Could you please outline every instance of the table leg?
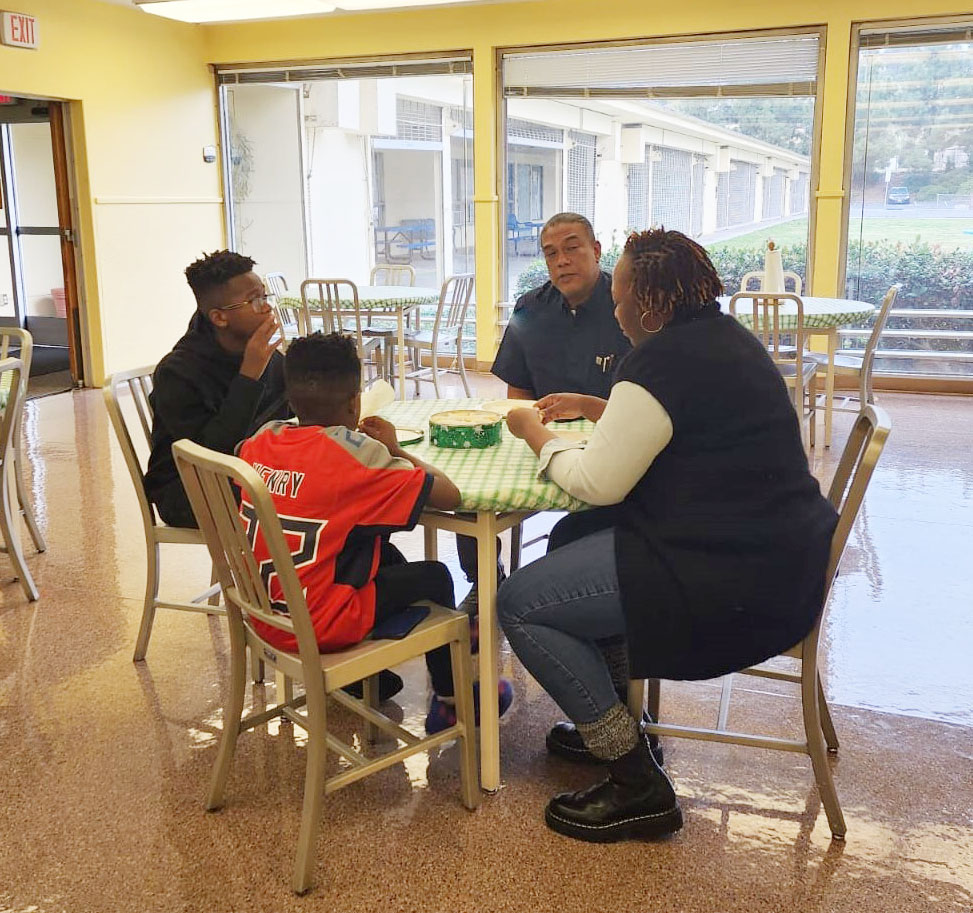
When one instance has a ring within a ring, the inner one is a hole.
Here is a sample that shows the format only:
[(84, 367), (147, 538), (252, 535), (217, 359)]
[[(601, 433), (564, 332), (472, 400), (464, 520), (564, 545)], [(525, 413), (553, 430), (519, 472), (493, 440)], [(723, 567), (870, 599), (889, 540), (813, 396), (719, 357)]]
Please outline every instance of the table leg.
[(434, 527), (430, 525), (423, 525), (425, 559), (430, 561), (438, 559), (438, 530)]
[(495, 791), (500, 787), (498, 680), (498, 630), (496, 613), (497, 563), (495, 551), (496, 533), (496, 516), (491, 512), (477, 512), (476, 531), (478, 567), (477, 575), (479, 619), (480, 737), (481, 787), (488, 791)]
[(829, 449), (832, 439), (832, 426), (835, 373), (835, 362), (838, 334), (836, 328), (831, 328), (827, 334), (828, 348), (828, 363), (825, 384), (825, 447)]
[(397, 311), (397, 369), (399, 388), (399, 398), (404, 401), (406, 398), (405, 386), (406, 387), (404, 346), (404, 330), (405, 310), (401, 306)]

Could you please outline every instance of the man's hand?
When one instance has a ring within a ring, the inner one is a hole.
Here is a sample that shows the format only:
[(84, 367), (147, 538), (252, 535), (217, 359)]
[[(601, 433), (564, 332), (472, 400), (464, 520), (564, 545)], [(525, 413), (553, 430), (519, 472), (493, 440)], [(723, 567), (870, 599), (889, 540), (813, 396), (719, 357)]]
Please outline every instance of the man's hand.
[(535, 407), (513, 409), (508, 412), (506, 418), (508, 430), (517, 438), (526, 439), (532, 430), (542, 429), (541, 415)]
[(377, 416), (370, 416), (360, 422), (359, 428), (361, 432), (385, 445), (392, 455), (397, 455), (401, 449), (398, 443), (395, 428), (389, 421)]
[(279, 332), (279, 326), (272, 310), (267, 315), (251, 336), (246, 345), (239, 373), (254, 380), (259, 380), (266, 368), (277, 346), (279, 340), (271, 342), (272, 337)]

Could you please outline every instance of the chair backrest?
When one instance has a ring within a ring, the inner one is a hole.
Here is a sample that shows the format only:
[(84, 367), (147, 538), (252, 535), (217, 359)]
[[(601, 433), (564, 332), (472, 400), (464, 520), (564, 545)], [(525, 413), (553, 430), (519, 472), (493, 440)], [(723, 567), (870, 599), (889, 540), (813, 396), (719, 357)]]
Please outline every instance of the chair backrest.
[(294, 299), (287, 296), (288, 286), (283, 273), (278, 272), (266, 273), (262, 280), (266, 291), (270, 298), (270, 304), (281, 330), (281, 349), (285, 352), (289, 341), (292, 337), (306, 335), (304, 320), (303, 309), (300, 305), (295, 305)]
[[(279, 518), (266, 485), (251, 466), (239, 458), (214, 451), (185, 439), (173, 443), (173, 455), (181, 479), (212, 558), (215, 573), (224, 594), (232, 639), (244, 636), (244, 629), (259, 638), (249, 621), (257, 619), (296, 637), (306, 676), (320, 669), (319, 652), (304, 595)], [(287, 614), (274, 610), (269, 598), (267, 583), (273, 574), (281, 587)], [(258, 562), (253, 550), (258, 531), (266, 545), (270, 561)], [(241, 507), (237, 503), (233, 485), (242, 493)]]
[(157, 524), (155, 513), (146, 495), (144, 485), (144, 471), (130, 425), (123, 410), (120, 394), (126, 390), (131, 399), (141, 432), (141, 437), (135, 432), (136, 438), (150, 449), (153, 414), (149, 398), (153, 385), (154, 365), (139, 368), (114, 374), (107, 378), (103, 390), (103, 396), (109, 417), (138, 497), (144, 523), (149, 527)]
[[(730, 297), (729, 313), (736, 318), (738, 301), (749, 301), (751, 305), (751, 329), (761, 341), (776, 364), (795, 367), (796, 382), (792, 391), (795, 407), (799, 417), (803, 412), (804, 335), (804, 319), (803, 302), (799, 295), (788, 293), (739, 292)], [(781, 327), (780, 308), (784, 302), (794, 302), (797, 311), (792, 320), (788, 314), (788, 329)]]
[(891, 428), (891, 420), (887, 412), (876, 406), (863, 404), (863, 408), (856, 419), (829, 488), (828, 499), (839, 513), (839, 522), (833, 535), (827, 580), (827, 587), (831, 585), (836, 573), (852, 527), (857, 517), (869, 482), (884, 447)]
[(370, 274), (369, 285), (410, 286), (415, 286), (415, 269), (409, 264), (391, 264), (383, 263), (374, 265)]
[(23, 363), (19, 358), (5, 357), (0, 362), (0, 388), (7, 393), (0, 412), (0, 471), (4, 471), (8, 456), (14, 443), (26, 392), (23, 381), (25, 375)]
[(336, 332), (354, 334), (360, 353), (362, 348), (361, 316), (357, 285), (353, 281), (346, 279), (328, 279), (310, 278), (301, 283), (301, 298), (305, 323), (309, 333), (313, 330), (312, 316), (321, 316), (325, 333)]
[(467, 311), (474, 289), (474, 274), (459, 274), (447, 278), (442, 286), (433, 331), (433, 344), (441, 333), (457, 337), (457, 350), (461, 341)]
[(898, 283), (889, 288), (880, 306), (870, 335), (865, 347), (862, 365), (862, 371), (863, 375), (869, 375), (872, 371), (877, 348), (891, 309), (901, 288)]
[(288, 290), (288, 285), (283, 273), (279, 272), (270, 272), (264, 275), (264, 284), (267, 292), (272, 295), (278, 300), (284, 297), (284, 293)]
[[(11, 326), (0, 326), (0, 360), (15, 357), (20, 360), (22, 367), (20, 378), (23, 391), (20, 413), (16, 416), (13, 439), (15, 446), (19, 446), (20, 437), (22, 430), (24, 406), (32, 361), (32, 353), (33, 345), (31, 333), (23, 328)], [(0, 392), (6, 395), (13, 375), (8, 373), (0, 383)]]
[[(758, 282), (758, 291), (763, 283), (765, 272), (761, 270), (759, 271), (751, 271), (744, 274), (741, 280), (740, 288), (740, 292), (749, 291), (749, 284), (752, 280)], [(803, 282), (800, 276), (796, 273), (792, 271), (784, 271), (783, 276), (786, 291), (787, 281), (792, 281), (794, 294), (801, 295), (803, 288)]]

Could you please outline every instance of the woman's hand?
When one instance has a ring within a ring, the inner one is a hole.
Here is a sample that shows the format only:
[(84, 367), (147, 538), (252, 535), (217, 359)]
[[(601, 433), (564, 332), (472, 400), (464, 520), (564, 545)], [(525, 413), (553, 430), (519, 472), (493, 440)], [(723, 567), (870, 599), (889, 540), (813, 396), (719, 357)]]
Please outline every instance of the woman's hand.
[(371, 416), (361, 420), (359, 428), (361, 432), (385, 445), (394, 456), (400, 449), (395, 428), (389, 421), (378, 416)]
[(526, 439), (531, 431), (542, 428), (542, 421), (541, 416), (536, 407), (511, 409), (507, 414), (506, 418), (508, 430), (517, 438)]
[(574, 393), (554, 393), (546, 396), (537, 401), (534, 407), (540, 411), (542, 423), (546, 424), (551, 421), (585, 418), (591, 421), (598, 421), (606, 405), (606, 401), (594, 396)]

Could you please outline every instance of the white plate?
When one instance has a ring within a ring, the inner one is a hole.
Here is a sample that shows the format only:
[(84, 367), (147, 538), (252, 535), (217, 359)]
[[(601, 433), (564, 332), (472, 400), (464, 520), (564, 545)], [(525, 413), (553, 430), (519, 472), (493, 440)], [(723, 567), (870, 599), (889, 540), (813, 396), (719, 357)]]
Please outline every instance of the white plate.
[(422, 441), (424, 437), (424, 431), (420, 429), (403, 427), (395, 427), (396, 435), (399, 445), (405, 445), (417, 443)]
[(505, 417), (510, 410), (517, 408), (529, 408), (535, 406), (536, 401), (516, 399), (501, 399), (484, 403), (481, 408), (485, 410), (497, 413)]

